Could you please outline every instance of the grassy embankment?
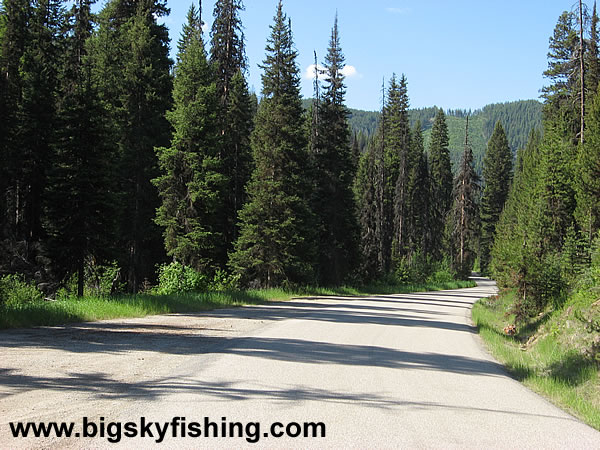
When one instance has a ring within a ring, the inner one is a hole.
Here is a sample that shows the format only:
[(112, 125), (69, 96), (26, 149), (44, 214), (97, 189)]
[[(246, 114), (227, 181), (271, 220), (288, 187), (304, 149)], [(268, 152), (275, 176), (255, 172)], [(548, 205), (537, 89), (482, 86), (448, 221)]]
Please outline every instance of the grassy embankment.
[(320, 288), (306, 288), (290, 291), (279, 289), (189, 293), (176, 295), (164, 295), (144, 294), (113, 297), (96, 297), (90, 296), (79, 299), (74, 298), (49, 302), (39, 301), (25, 303), (12, 306), (0, 305), (0, 329), (29, 327), (42, 325), (47, 326), (70, 323), (119, 318), (144, 317), (150, 315), (183, 312), (196, 312), (228, 307), (265, 303), (271, 301), (287, 301), (295, 297), (336, 295), (353, 296), (383, 294), (392, 294), (473, 287), (475, 283), (468, 281), (453, 281), (451, 282), (391, 285), (387, 284), (377, 284), (360, 287)]
[(509, 312), (515, 296), (515, 291), (504, 292), (499, 296), (478, 301), (473, 308), (473, 320), (478, 327), (481, 335), (491, 353), (506, 366), (513, 376), (530, 388), (546, 397), (555, 404), (576, 416), (600, 431), (600, 300), (597, 291), (586, 289), (574, 293), (563, 306), (554, 309), (550, 308), (543, 313), (518, 326), (515, 336), (507, 336), (503, 331), (504, 327), (514, 323), (514, 316)]

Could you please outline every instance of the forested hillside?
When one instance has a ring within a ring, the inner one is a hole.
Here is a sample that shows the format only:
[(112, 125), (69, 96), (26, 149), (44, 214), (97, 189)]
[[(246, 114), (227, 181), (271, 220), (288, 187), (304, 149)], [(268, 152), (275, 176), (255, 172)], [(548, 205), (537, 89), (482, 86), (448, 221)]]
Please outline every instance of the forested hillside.
[[(507, 133), (510, 147), (515, 157), (518, 149), (525, 148), (531, 129), (540, 129), (542, 121), (542, 103), (536, 100), (519, 101), (486, 105), (483, 109), (473, 111), (455, 110), (445, 111), (447, 120), (450, 142), (450, 151), (453, 168), (457, 168), (463, 149), (465, 128), (467, 115), (469, 115), (469, 123), (470, 137), (476, 171), (481, 175), (483, 157), (485, 153), (487, 143), (491, 136), (497, 121), (501, 122)], [(359, 135), (371, 136), (375, 133), (380, 113), (350, 109), (349, 123), (353, 130)], [(422, 124), (426, 144), (428, 144), (437, 108), (430, 107), (409, 110), (411, 128), (418, 120)], [(310, 100), (305, 100), (305, 105), (309, 104)]]

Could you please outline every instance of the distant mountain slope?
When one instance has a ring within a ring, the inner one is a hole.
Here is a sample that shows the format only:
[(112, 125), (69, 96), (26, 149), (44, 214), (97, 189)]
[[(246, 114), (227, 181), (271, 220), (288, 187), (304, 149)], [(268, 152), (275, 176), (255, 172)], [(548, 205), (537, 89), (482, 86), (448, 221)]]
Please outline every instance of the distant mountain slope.
[[(541, 128), (542, 112), (542, 103), (535, 100), (521, 101), (488, 105), (480, 110), (472, 112), (469, 121), (469, 140), (473, 151), (475, 164), (477, 172), (481, 173), (483, 159), (488, 142), (497, 121), (501, 121), (506, 132), (509, 143), (514, 155), (518, 149), (525, 147), (530, 131), (534, 128)], [(447, 119), (450, 141), (450, 150), (453, 166), (458, 163), (462, 154), (467, 111), (449, 111)], [(420, 119), (425, 129), (425, 141), (427, 146), (431, 131), (431, 127), (435, 113), (435, 108), (428, 108), (424, 110), (413, 110), (411, 116), (412, 120)]]
[[(469, 139), (474, 155), (477, 172), (481, 174), (483, 157), (496, 122), (500, 120), (506, 132), (513, 153), (525, 146), (530, 132), (534, 128), (541, 128), (542, 112), (542, 103), (536, 100), (524, 100), (504, 103), (490, 104), (479, 110), (474, 111), (456, 110), (447, 111), (447, 121), (449, 132), (451, 158), (454, 166), (458, 163), (463, 151), (466, 116), (470, 113), (469, 126)], [(375, 133), (379, 118), (379, 112), (366, 111), (350, 109), (349, 123), (353, 130), (371, 136)], [(411, 126), (419, 119), (423, 127), (426, 146), (429, 141), (431, 130), (437, 107), (410, 110)], [(313, 100), (305, 99), (304, 105), (307, 109)]]

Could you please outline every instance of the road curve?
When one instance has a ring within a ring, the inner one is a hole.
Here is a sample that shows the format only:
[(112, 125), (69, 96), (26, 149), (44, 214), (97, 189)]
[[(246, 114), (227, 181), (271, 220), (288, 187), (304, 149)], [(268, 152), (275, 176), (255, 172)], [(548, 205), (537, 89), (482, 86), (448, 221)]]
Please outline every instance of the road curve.
[[(261, 424), (257, 443), (247, 442), (257, 427), (249, 428), (247, 438), (173, 437), (171, 427), (161, 446), (169, 448), (502, 448), (600, 448), (600, 433), (576, 420), (508, 376), (502, 366), (487, 354), (470, 320), (471, 305), (478, 299), (496, 293), (494, 282), (479, 278), (477, 288), (448, 291), (366, 297), (304, 298), (291, 302), (191, 314), (180, 314), (26, 330), (0, 332), (0, 448), (137, 448), (151, 446), (158, 437), (122, 438), (118, 444), (110, 443), (107, 438), (14, 439), (7, 424), (16, 421), (73, 421), (80, 428), (83, 416), (96, 423), (153, 421), (170, 423), (175, 416), (202, 424), (205, 416), (220, 427), (223, 421)], [(289, 423), (322, 422), (326, 428), (326, 438), (264, 437), (273, 422)]]

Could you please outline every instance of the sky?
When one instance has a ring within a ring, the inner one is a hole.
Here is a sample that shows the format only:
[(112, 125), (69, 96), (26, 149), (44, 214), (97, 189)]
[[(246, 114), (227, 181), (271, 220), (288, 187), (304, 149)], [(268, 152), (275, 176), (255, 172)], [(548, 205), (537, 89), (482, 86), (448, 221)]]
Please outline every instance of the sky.
[[(380, 110), (382, 85), (394, 74), (407, 76), (411, 108), (437, 106), (447, 109), (477, 109), (492, 103), (538, 98), (545, 83), (542, 73), (547, 67), (548, 40), (561, 13), (576, 7), (575, 0), (506, 0), (500, 1), (478, 0), (284, 0), (284, 11), (291, 20), (295, 44), (299, 53), (298, 64), (302, 73), (302, 96), (312, 97), (313, 85), (306, 71), (314, 62), (313, 50), (317, 52), (319, 62), (323, 62), (337, 10), (341, 43), (346, 60), (347, 107), (366, 110)], [(244, 0), (245, 9), (241, 14), (244, 29), (249, 67), (248, 79), (250, 87), (259, 95), (261, 88), (261, 71), (258, 66), (265, 57), (265, 46), (276, 9), (277, 0)], [(167, 0), (172, 14), (163, 20), (169, 29), (174, 50), (188, 9), (191, 4), (191, 0)], [(203, 21), (211, 26), (214, 0), (203, 0)]]

